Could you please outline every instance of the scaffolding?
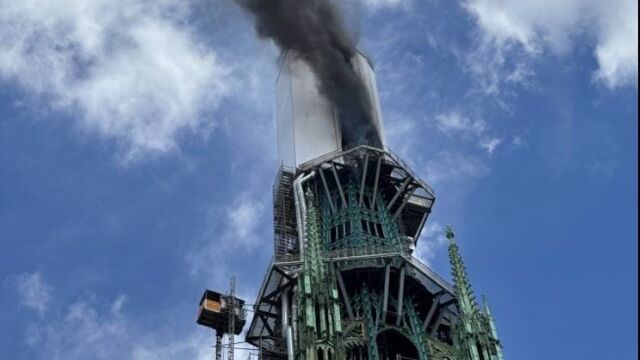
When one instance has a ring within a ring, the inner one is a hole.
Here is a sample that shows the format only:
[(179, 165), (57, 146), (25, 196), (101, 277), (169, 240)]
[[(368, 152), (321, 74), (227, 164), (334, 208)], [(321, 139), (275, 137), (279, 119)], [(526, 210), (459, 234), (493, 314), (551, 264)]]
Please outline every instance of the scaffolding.
[(294, 170), (284, 167), (280, 167), (273, 186), (273, 216), (274, 238), (274, 252), (275, 256), (280, 257), (288, 255), (298, 251), (298, 239), (293, 191)]

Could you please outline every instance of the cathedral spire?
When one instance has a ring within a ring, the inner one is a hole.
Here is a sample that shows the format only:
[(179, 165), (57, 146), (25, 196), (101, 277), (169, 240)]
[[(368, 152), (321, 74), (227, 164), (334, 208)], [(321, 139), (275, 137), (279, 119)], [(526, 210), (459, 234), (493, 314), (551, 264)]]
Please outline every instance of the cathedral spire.
[(460, 308), (462, 314), (470, 315), (477, 310), (477, 306), (471, 285), (468, 278), (462, 257), (460, 255), (458, 246), (455, 241), (455, 236), (452, 229), (448, 226), (445, 230), (446, 237), (449, 241), (449, 245), (448, 249), (452, 272)]

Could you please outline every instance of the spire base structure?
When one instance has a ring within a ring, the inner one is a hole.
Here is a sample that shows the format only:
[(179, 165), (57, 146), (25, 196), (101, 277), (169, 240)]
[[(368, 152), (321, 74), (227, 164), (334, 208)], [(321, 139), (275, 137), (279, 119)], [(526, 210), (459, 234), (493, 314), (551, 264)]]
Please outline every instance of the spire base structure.
[(451, 230), (446, 233), (450, 239), (450, 250), (455, 286), (449, 283), (413, 256), (417, 240), (435, 201), (433, 190), (421, 180), (389, 150), (362, 145), (352, 149), (327, 155), (309, 162), (294, 171), (283, 168), (278, 174), (274, 188), (274, 203), (275, 255), (267, 271), (254, 306), (255, 315), (246, 335), (246, 340), (260, 349), (263, 358), (295, 360), (395, 360), (399, 358), (421, 360), (503, 360), (497, 337), (491, 334), (488, 318), (477, 305)]

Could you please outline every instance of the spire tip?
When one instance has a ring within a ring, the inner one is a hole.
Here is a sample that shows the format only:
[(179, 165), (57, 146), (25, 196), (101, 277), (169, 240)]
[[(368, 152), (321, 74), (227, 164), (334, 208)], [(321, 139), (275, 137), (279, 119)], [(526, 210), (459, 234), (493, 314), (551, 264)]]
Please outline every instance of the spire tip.
[(449, 238), (450, 242), (451, 240), (452, 242), (455, 236), (455, 235), (452, 229), (448, 224), (445, 229), (445, 234), (448, 240)]

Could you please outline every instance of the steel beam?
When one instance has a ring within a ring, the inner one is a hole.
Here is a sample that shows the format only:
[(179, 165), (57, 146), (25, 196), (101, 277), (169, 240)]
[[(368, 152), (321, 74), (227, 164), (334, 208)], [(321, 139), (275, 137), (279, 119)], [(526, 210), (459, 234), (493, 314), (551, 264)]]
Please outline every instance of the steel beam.
[(279, 293), (283, 290), (290, 286), (290, 283), (288, 282), (281, 285), (280, 285), (274, 290), (270, 293), (262, 297), (261, 300), (271, 300)]
[(318, 173), (320, 174), (321, 180), (323, 184), (324, 190), (331, 208), (332, 212), (332, 213), (336, 213), (335, 205), (333, 203), (325, 177), (321, 166), (319, 166), (318, 169)]
[(369, 154), (367, 153), (366, 152), (364, 159), (363, 172), (362, 172), (360, 189), (359, 200), (359, 206), (362, 206), (363, 199), (364, 193), (364, 188), (366, 180), (366, 176), (367, 176)]
[(411, 190), (403, 200), (403, 201), (400, 206), (396, 211), (392, 217), (392, 219), (394, 219), (395, 220), (404, 209), (408, 203), (412, 195), (415, 190), (415, 188)]
[(450, 305), (458, 303), (458, 299), (456, 298), (451, 298), (453, 299), (449, 300), (442, 304), (442, 307), (445, 308), (449, 306)]
[(395, 202), (404, 192), (406, 188), (409, 184), (411, 180), (411, 178), (408, 174), (407, 177), (403, 182), (397, 192), (389, 203), (388, 204), (386, 208), (390, 210), (392, 206), (393, 206)]
[(426, 316), (422, 326), (423, 331), (427, 331), (426, 330), (435, 312), (439, 306), (439, 304), (440, 300), (444, 293), (440, 292), (434, 297), (433, 302)]
[(378, 158), (375, 175), (373, 191), (372, 196), (371, 206), (370, 207), (372, 210), (375, 209), (375, 202), (377, 193), (380, 171), (382, 160), (382, 156), (384, 155), (380, 154)]
[(354, 320), (354, 314), (346, 288), (344, 284), (343, 278), (339, 269), (336, 268), (337, 279), (343, 298), (349, 319), (350, 320)]
[(283, 276), (285, 278), (290, 281), (294, 280), (293, 279), (286, 271), (282, 269), (277, 266), (273, 266), (273, 270), (277, 272)]
[(430, 333), (430, 336), (434, 337), (436, 334), (444, 315), (444, 311), (440, 311), (432, 329)]
[(383, 299), (383, 306), (382, 317), (381, 321), (384, 322), (386, 319), (387, 312), (388, 306), (388, 299), (390, 271), (390, 264), (387, 264), (385, 268), (384, 290)]
[(337, 172), (335, 165), (332, 161), (331, 166), (331, 168), (342, 200), (342, 208), (346, 208), (347, 207), (347, 203)]
[(426, 221), (429, 214), (429, 211), (425, 212), (420, 222), (416, 232), (415, 241), (417, 244), (417, 241)]
[(289, 325), (289, 298), (287, 292), (283, 292), (281, 296), (281, 312), (282, 336), (285, 337), (287, 336), (287, 329)]
[(404, 265), (401, 269), (399, 279), (399, 283), (398, 298), (397, 296), (398, 302), (398, 307), (397, 309), (398, 313), (396, 321), (396, 326), (400, 327), (403, 311), (403, 298), (404, 294), (405, 274), (405, 269)]

